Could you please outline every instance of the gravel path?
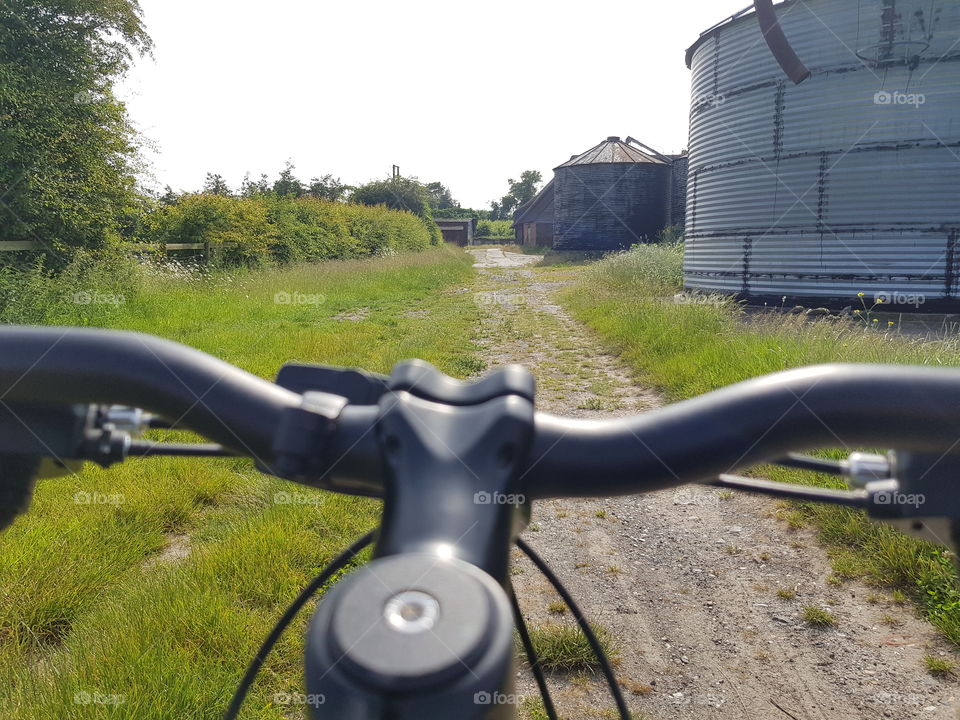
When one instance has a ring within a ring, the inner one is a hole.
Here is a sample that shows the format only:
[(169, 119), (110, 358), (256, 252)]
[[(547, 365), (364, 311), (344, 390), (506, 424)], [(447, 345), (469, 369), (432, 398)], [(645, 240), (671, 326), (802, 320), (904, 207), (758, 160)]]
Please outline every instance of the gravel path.
[[(617, 671), (632, 709), (642, 718), (803, 720), (896, 719), (956, 720), (956, 681), (935, 679), (924, 670), (923, 657), (951, 654), (947, 644), (908, 608), (897, 606), (887, 592), (853, 581), (833, 582), (829, 560), (809, 529), (790, 529), (781, 517), (782, 507), (768, 500), (691, 487), (639, 496), (599, 501), (562, 500), (538, 503), (526, 538), (550, 562), (593, 621), (608, 629), (618, 640), (620, 655)], [(625, 366), (558, 305), (554, 294), (573, 279), (576, 269), (532, 267), (539, 258), (496, 250), (474, 250), (481, 273), (475, 295), (484, 312), (480, 342), (489, 365), (523, 363), (538, 376), (538, 408), (569, 416), (604, 417), (632, 414), (656, 407), (661, 402), (655, 392), (637, 387)], [(553, 674), (551, 681), (559, 711), (564, 718), (616, 718), (603, 685), (591, 676)], [(525, 560), (517, 560), (513, 580), (531, 626), (570, 621), (569, 614), (552, 614), (547, 607), (558, 598)], [(805, 607), (824, 608), (838, 620), (834, 627), (814, 630), (801, 619)], [(519, 693), (537, 695), (533, 682), (525, 671), (517, 679)]]

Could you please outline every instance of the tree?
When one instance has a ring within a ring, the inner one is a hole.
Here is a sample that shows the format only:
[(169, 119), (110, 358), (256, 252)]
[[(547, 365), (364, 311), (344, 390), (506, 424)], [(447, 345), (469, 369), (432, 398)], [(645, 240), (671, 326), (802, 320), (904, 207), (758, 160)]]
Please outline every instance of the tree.
[(315, 178), (311, 179), (307, 192), (310, 196), (333, 202), (340, 202), (353, 188), (340, 182), (340, 178), (334, 178), (330, 173), (320, 178)]
[(350, 201), (366, 205), (384, 205), (392, 209), (405, 210), (424, 218), (432, 218), (431, 205), (432, 196), (424, 186), (415, 179), (411, 178), (396, 177), (388, 180), (374, 181), (358, 187), (352, 194)]
[(491, 202), (491, 211), (490, 220), (510, 219), (514, 210), (531, 200), (538, 191), (538, 186), (543, 177), (539, 171), (529, 170), (522, 173), (519, 181), (508, 179), (509, 191), (499, 202), (495, 201)]
[(208, 194), (223, 196), (227, 197), (232, 196), (232, 192), (222, 176), (218, 174), (207, 173), (206, 180), (202, 192)]
[(253, 182), (250, 178), (249, 172), (247, 172), (241, 184), (240, 193), (241, 197), (253, 197), (259, 195), (263, 195), (272, 192), (272, 186), (266, 174), (261, 174), (260, 178), (257, 182)]
[(538, 171), (529, 170), (522, 173), (520, 181), (508, 180), (509, 190), (508, 195), (514, 199), (516, 208), (528, 202), (535, 196), (538, 191), (538, 186), (542, 179), (542, 174)]
[(273, 192), (282, 197), (300, 197), (308, 192), (303, 185), (294, 175), (295, 166), (288, 160), (278, 179), (273, 185)]
[(178, 202), (180, 195), (174, 191), (170, 185), (166, 185), (165, 188), (164, 193), (157, 198), (158, 204), (162, 206), (170, 206), (174, 205)]
[(453, 198), (449, 189), (440, 182), (432, 182), (424, 186), (431, 197), (431, 204), (434, 209), (442, 210), (459, 208), (459, 204)]
[(5, 240), (40, 240), (54, 266), (66, 261), (69, 247), (99, 247), (119, 236), (121, 220), (137, 205), (134, 175), (138, 165), (137, 140), (124, 105), (113, 96), (113, 84), (128, 68), (134, 53), (148, 54), (152, 44), (143, 26), (140, 6), (136, 0), (19, 0), (15, 3), (0, 3), (0, 233)]

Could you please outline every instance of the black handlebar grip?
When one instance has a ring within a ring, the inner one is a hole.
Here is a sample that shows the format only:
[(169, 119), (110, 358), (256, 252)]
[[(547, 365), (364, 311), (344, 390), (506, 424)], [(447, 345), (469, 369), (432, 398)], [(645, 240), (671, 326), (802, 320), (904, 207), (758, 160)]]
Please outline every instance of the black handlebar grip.
[(37, 474), (41, 463), (41, 458), (35, 456), (15, 455), (0, 455), (0, 531), (7, 529), (14, 521), (17, 516), (25, 512), (29, 507), (32, 496)]

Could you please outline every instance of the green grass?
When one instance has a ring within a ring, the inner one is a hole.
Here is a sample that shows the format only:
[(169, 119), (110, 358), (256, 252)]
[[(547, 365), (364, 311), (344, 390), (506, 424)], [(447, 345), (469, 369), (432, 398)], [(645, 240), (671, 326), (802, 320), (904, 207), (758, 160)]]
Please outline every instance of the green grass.
[(951, 677), (956, 674), (956, 664), (948, 659), (931, 656), (925, 656), (923, 659), (924, 665), (929, 673), (933, 676), (940, 678)]
[[(874, 330), (860, 323), (828, 318), (813, 320), (777, 313), (747, 313), (737, 304), (723, 297), (678, 298), (682, 268), (682, 249), (677, 246), (644, 246), (627, 253), (615, 255), (579, 271), (578, 281), (563, 295), (563, 301), (579, 319), (587, 323), (632, 366), (639, 381), (657, 388), (670, 400), (681, 400), (734, 383), (785, 369), (830, 362), (892, 363), (943, 366), (960, 366), (960, 339), (924, 341), (902, 337), (894, 330)], [(837, 550), (833, 555), (835, 579), (859, 577), (913, 598), (926, 616), (954, 643), (960, 646), (960, 582), (950, 557), (940, 548), (910, 538), (887, 526), (871, 522), (861, 511), (805, 503), (786, 514), (791, 527), (816, 526), (822, 543)], [(761, 473), (775, 480), (839, 487), (835, 478), (779, 468), (760, 468)]]
[(836, 626), (837, 622), (837, 618), (830, 612), (815, 606), (807, 606), (802, 609), (802, 616), (805, 622), (812, 627), (823, 628)]
[[(273, 622), (305, 583), (343, 547), (378, 522), (379, 503), (317, 492), (258, 474), (250, 462), (238, 459), (149, 459), (106, 471), (90, 468), (77, 475), (40, 482), (31, 510), (0, 538), (0, 705), (4, 719), (111, 718), (212, 719), (220, 716), (245, 667)], [(470, 293), (451, 292), (472, 279), (471, 259), (458, 251), (443, 249), (415, 255), (297, 267), (232, 277), (146, 279), (126, 303), (97, 316), (95, 307), (85, 307), (87, 323), (146, 331), (190, 344), (267, 378), (288, 360), (315, 361), (386, 371), (400, 359), (419, 356), (460, 377), (482, 368), (469, 339), (478, 314)], [(251, 696), (244, 718), (288, 718), (291, 708), (272, 701), (275, 693), (302, 693), (302, 642), (306, 612), (273, 654)], [(273, 298), (281, 292), (323, 296), (316, 304), (277, 304)], [(184, 559), (165, 558), (167, 545), (187, 540), (191, 551)], [(77, 492), (108, 495), (109, 504), (76, 504)], [(365, 308), (364, 320), (337, 320), (335, 316)], [(276, 492), (296, 493), (294, 505), (275, 502)]]
[[(585, 671), (593, 671), (599, 668), (599, 662), (595, 656), (586, 638), (577, 626), (568, 624), (548, 623), (537, 627), (530, 628), (530, 634), (533, 645), (543, 667), (548, 670), (564, 672)], [(609, 658), (614, 661), (618, 654), (612, 635), (607, 629), (596, 625), (591, 625), (601, 646)]]

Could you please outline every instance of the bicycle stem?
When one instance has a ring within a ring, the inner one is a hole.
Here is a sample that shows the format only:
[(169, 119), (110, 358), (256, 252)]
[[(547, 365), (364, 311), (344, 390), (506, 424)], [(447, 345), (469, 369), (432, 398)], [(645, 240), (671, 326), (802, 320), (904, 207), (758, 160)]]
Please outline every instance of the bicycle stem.
[(472, 404), (459, 393), (444, 397), (442, 388), (434, 387), (431, 401), (404, 391), (382, 397), (375, 432), (385, 468), (384, 511), (374, 561), (332, 589), (313, 618), (308, 635), (305, 666), (307, 698), (324, 698), (314, 709), (314, 718), (421, 720), (425, 717), (503, 720), (515, 717), (512, 688), (514, 673), (513, 616), (506, 591), (510, 548), (530, 513), (524, 497), (513, 491), (527, 462), (533, 437), (534, 411), (532, 400), (514, 393), (506, 383), (498, 397), (480, 396)]

